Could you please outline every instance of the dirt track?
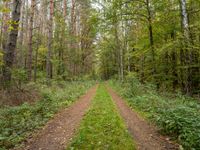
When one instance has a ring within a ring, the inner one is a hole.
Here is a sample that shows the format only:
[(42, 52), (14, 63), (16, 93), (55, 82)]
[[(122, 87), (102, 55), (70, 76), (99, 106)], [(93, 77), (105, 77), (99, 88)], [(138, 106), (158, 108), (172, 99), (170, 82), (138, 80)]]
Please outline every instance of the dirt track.
[[(76, 130), (79, 126), (82, 119), (84, 115), (88, 109), (91, 101), (95, 95), (97, 87), (97, 86), (91, 88), (87, 93), (78, 100), (71, 106), (61, 111), (50, 121), (47, 124), (40, 132), (32, 138), (27, 140), (26, 146), (22, 150), (64, 150), (69, 145), (72, 138)], [(156, 129), (156, 128), (149, 124), (130, 108), (122, 98), (115, 93), (112, 89), (108, 88), (108, 90), (113, 100), (116, 104), (118, 109), (126, 124), (129, 131), (132, 136), (138, 150), (173, 150), (178, 149), (176, 145), (168, 140), (166, 140), (166, 137), (161, 136)]]
[(71, 106), (58, 113), (53, 119), (49, 121), (45, 127), (34, 137), (27, 142), (25, 148), (22, 149), (29, 150), (64, 150), (69, 143), (75, 132), (75, 131), (79, 126), (80, 122), (82, 119), (85, 113), (89, 107), (90, 103), (96, 92), (97, 86), (96, 86), (91, 89)]
[(166, 139), (166, 138), (159, 135), (157, 130), (152, 126), (148, 124), (145, 120), (138, 116), (138, 114), (131, 109), (120, 96), (117, 95), (112, 89), (108, 88), (108, 90), (113, 99), (117, 106), (121, 115), (124, 119), (129, 131), (133, 137), (135, 142), (136, 142), (137, 148), (139, 150), (172, 150), (177, 149), (177, 146), (171, 142), (167, 140)]

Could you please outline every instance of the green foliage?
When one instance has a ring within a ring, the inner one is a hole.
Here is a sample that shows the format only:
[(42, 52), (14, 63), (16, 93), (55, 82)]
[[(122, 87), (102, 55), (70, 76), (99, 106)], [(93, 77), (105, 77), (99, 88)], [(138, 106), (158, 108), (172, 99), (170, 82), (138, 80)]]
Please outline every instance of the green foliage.
[(151, 85), (144, 85), (140, 84), (138, 80), (133, 75), (128, 77), (124, 84), (117, 81), (110, 81), (110, 85), (120, 92), (123, 97), (127, 100), (131, 107), (138, 111), (146, 117), (156, 123), (162, 132), (171, 136), (175, 139), (177, 139), (180, 144), (186, 149), (198, 149), (200, 146), (200, 108), (200, 104), (196, 101), (191, 98), (179, 95), (176, 96), (164, 93), (163, 94), (158, 94)]
[(99, 21), (100, 35), (101, 35), (98, 41), (98, 49), (100, 53), (98, 56), (100, 61), (99, 66), (99, 72), (102, 77), (106, 79), (112, 78), (115, 75), (122, 76), (119, 71), (123, 68), (125, 76), (129, 71), (135, 71), (142, 82), (153, 82), (160, 90), (177, 91), (181, 90), (185, 94), (191, 95), (195, 94), (199, 95), (199, 69), (200, 65), (199, 62), (200, 54), (199, 33), (200, 29), (199, 18), (200, 14), (197, 10), (199, 10), (200, 2), (196, 0), (192, 2), (188, 0), (186, 4), (187, 8), (186, 12), (189, 17), (189, 31), (190, 37), (186, 38), (184, 35), (183, 25), (181, 25), (182, 16), (180, 15), (181, 7), (179, 1), (170, 1), (164, 0), (160, 1), (156, 0), (146, 1), (142, 4), (141, 1), (111, 0), (113, 1), (106, 1), (100, 2), (102, 5), (102, 10), (100, 10), (100, 15), (101, 21)]
[[(0, 6), (0, 12), (5, 13), (10, 13), (11, 12), (10, 8), (8, 8), (4, 7), (1, 3)], [(11, 0), (3, 0), (5, 3), (7, 1), (8, 2)]]
[(121, 117), (119, 115), (117, 111), (116, 107), (113, 103), (111, 98), (103, 85), (100, 85), (100, 86), (97, 91), (97, 94), (93, 100), (92, 105), (92, 106), (86, 115), (82, 123), (78, 134), (74, 139), (71, 145), (68, 149), (74, 150), (75, 149), (79, 150), (82, 149), (97, 149), (101, 150), (108, 149), (123, 150), (121, 149), (131, 150), (135, 149), (133, 143), (132, 139), (128, 133), (128, 132)]
[(135, 96), (139, 93), (144, 92), (143, 90), (145, 89), (142, 87), (140, 82), (139, 81), (138, 79), (137, 81), (136, 74), (132, 73), (129, 73), (126, 78), (126, 81), (124, 82), (124, 86), (128, 88), (123, 88), (126, 89), (124, 92), (125, 95), (129, 97), (131, 97)]
[(160, 115), (157, 118), (157, 124), (161, 127), (164, 132), (170, 135), (174, 135), (186, 149), (197, 148), (199, 148), (200, 146), (200, 114), (198, 110), (200, 109), (200, 105), (196, 105), (194, 102), (192, 105), (178, 105), (175, 107), (173, 107), (168, 109), (162, 110), (159, 111)]
[(0, 50), (0, 67), (4, 66), (3, 65), (3, 50)]
[(43, 95), (41, 100), (36, 102), (35, 104), (31, 104), (25, 103), (23, 105), (14, 107), (8, 107), (0, 109), (0, 147), (4, 149), (7, 149), (12, 148), (21, 142), (29, 135), (35, 130), (43, 126), (60, 108), (65, 107), (69, 105), (76, 99), (86, 91), (92, 84), (93, 86), (93, 82), (87, 81), (88, 82), (84, 82), (78, 81), (80, 82), (61, 82), (55, 83), (53, 87), (48, 87), (45, 85), (37, 85)]
[(12, 69), (13, 81), (19, 86), (21, 86), (22, 82), (28, 81), (27, 80), (27, 74), (25, 70), (23, 69)]

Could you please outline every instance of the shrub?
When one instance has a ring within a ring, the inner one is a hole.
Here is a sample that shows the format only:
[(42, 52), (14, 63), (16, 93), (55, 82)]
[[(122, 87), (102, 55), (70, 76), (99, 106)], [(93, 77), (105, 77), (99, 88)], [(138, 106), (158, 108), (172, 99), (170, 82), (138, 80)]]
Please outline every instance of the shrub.
[(160, 114), (159, 117), (155, 118), (157, 119), (157, 123), (165, 133), (175, 136), (184, 147), (188, 149), (193, 148), (199, 148), (200, 146), (200, 116), (197, 110), (187, 106), (181, 105), (179, 106), (174, 106), (176, 107), (163, 110), (165, 109), (160, 110)]

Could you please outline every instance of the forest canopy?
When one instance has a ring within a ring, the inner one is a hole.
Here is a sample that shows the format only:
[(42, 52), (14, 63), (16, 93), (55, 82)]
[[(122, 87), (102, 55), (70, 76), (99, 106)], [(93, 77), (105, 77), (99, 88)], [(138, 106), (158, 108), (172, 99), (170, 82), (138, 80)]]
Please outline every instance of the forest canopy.
[(4, 0), (0, 2), (0, 72), (1, 82), (4, 88), (23, 82), (35, 81), (39, 79), (50, 83), (52, 79), (75, 80), (78, 78), (98, 78), (105, 79), (116, 78), (124, 82), (125, 77), (132, 72), (143, 83), (150, 82), (156, 85), (158, 89), (163, 89), (172, 91), (177, 90), (189, 95), (198, 94), (200, 89), (200, 35), (200, 24), (199, 20), (200, 14), (200, 1), (196, 0), (164, 0), (160, 1), (156, 0), (96, 0), (62, 0), (58, 1), (52, 0)]

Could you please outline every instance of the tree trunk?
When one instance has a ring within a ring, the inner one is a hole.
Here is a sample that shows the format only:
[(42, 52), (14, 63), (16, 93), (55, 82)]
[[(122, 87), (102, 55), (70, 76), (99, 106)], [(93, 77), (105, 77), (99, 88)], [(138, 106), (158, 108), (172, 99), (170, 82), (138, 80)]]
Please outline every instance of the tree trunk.
[(155, 75), (156, 71), (155, 62), (155, 58), (154, 43), (153, 33), (152, 20), (152, 15), (151, 11), (150, 4), (149, 0), (146, 0), (146, 7), (148, 14), (148, 25), (149, 35), (149, 39), (151, 51), (152, 56), (153, 68), (153, 75)]
[[(9, 18), (10, 14), (8, 12), (4, 12), (3, 15), (2, 30), (2, 42), (1, 40), (2, 44), (1, 42), (2, 45), (2, 49), (5, 49), (6, 48), (6, 44), (8, 43), (6, 43), (8, 39), (8, 34), (9, 22), (10, 16)], [(8, 1), (5, 1), (4, 7), (8, 9), (9, 8)]]
[(152, 22), (152, 12), (150, 6), (150, 1), (148, 0), (146, 0), (146, 7), (147, 11), (148, 15), (147, 13), (148, 19), (147, 17), (148, 22), (149, 38), (150, 45), (152, 58), (152, 67), (153, 65), (152, 72), (153, 78), (156, 83), (157, 89), (159, 89), (159, 84), (155, 77), (156, 73), (157, 73), (156, 68), (155, 56), (154, 43), (153, 31)]
[(30, 17), (29, 32), (29, 38), (28, 49), (29, 47), (28, 55), (27, 70), (28, 80), (30, 81), (32, 78), (32, 55), (33, 49), (32, 45), (33, 41), (32, 42), (33, 36), (33, 24), (34, 14), (35, 4), (35, 0), (31, 0), (31, 12)]
[(181, 16), (182, 22), (181, 24), (184, 37), (183, 45), (183, 49), (181, 50), (180, 55), (181, 65), (183, 66), (187, 66), (187, 69), (186, 67), (185, 72), (181, 71), (183, 83), (183, 88), (182, 86), (183, 91), (189, 95), (191, 95), (192, 89), (192, 69), (190, 68), (190, 64), (191, 66), (193, 61), (192, 54), (191, 50), (188, 50), (188, 47), (191, 41), (190, 41), (189, 24), (188, 20), (187, 7), (186, 0), (180, 0), (180, 4)]
[(67, 0), (63, 0), (63, 14), (64, 20), (66, 20), (67, 14)]
[(25, 0), (22, 1), (21, 12), (21, 16), (20, 21), (21, 19), (20, 26), (19, 36), (18, 49), (19, 49), (18, 51), (19, 55), (18, 53), (18, 58), (17, 62), (18, 68), (21, 68), (23, 65), (23, 56), (24, 56), (23, 52), (23, 48), (24, 34), (24, 20), (25, 16), (24, 18), (25, 12), (25, 4), (26, 4)]
[(52, 54), (52, 50), (53, 34), (53, 20), (54, 8), (54, 4), (53, 0), (50, 0), (50, 11), (49, 26), (48, 41), (48, 45), (47, 60), (46, 67), (47, 77), (47, 81), (49, 84), (51, 77), (52, 79), (52, 64), (51, 60)]
[(69, 57), (71, 57), (69, 61), (71, 62), (69, 62), (70, 66), (70, 70), (73, 76), (75, 75), (75, 61), (76, 57), (75, 48), (76, 47), (75, 44), (75, 38), (76, 22), (76, 18), (75, 14), (76, 8), (76, 0), (71, 0), (72, 5), (71, 8), (71, 17), (70, 32), (71, 39), (70, 42), (70, 50), (71, 56)]
[(5, 87), (9, 87), (10, 85), (12, 72), (11, 74), (12, 65), (13, 67), (14, 54), (16, 46), (18, 34), (19, 21), (20, 21), (21, 0), (13, 0), (12, 17), (12, 25), (11, 23), (12, 30), (10, 31), (6, 47), (4, 50), (4, 58), (3, 75), (3, 79), (4, 85)]
[(189, 28), (188, 17), (186, 4), (186, 0), (180, 0), (180, 3), (181, 7), (180, 5), (181, 9), (182, 21), (182, 27), (184, 34), (184, 35), (188, 40), (189, 38)]
[(37, 70), (38, 58), (38, 54), (39, 42), (37, 42), (36, 53), (35, 54), (35, 58), (34, 71), (34, 82), (36, 82), (37, 78)]

